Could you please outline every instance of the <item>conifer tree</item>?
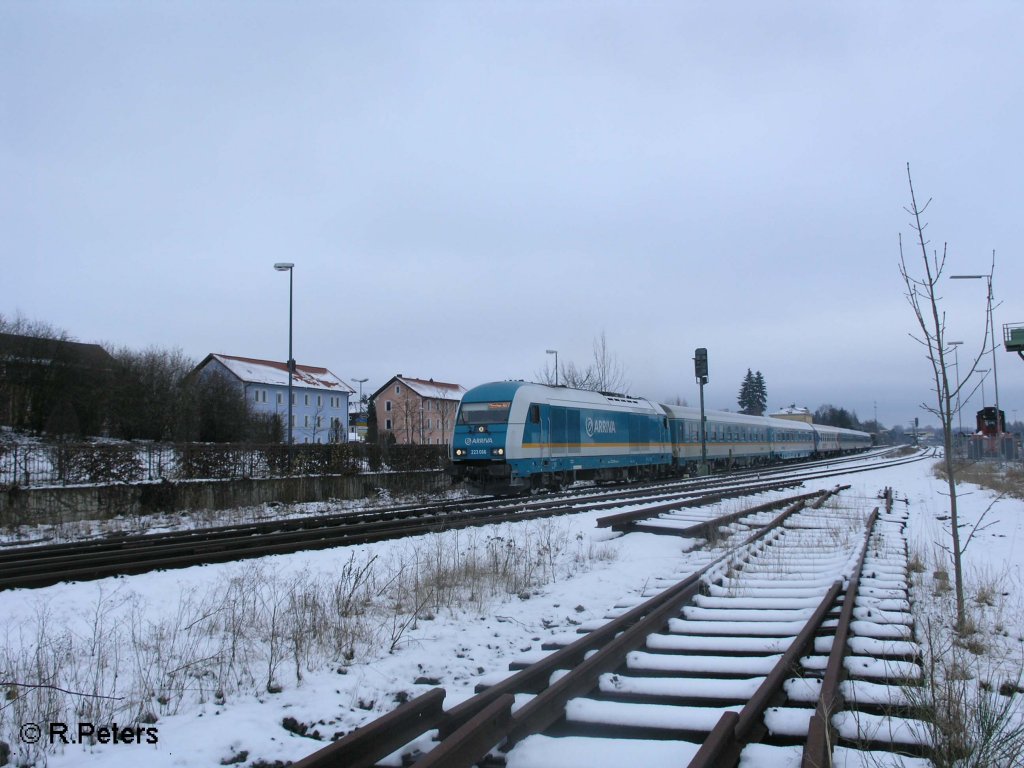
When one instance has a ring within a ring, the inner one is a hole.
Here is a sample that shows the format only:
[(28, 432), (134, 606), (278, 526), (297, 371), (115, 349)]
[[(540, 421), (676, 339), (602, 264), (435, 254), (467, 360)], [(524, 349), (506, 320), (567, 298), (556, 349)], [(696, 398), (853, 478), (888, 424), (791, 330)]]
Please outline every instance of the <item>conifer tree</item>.
[(755, 375), (749, 367), (742, 383), (738, 398), (741, 414), (762, 416), (766, 408), (767, 400), (766, 389), (763, 376), (759, 370)]
[(762, 373), (758, 371), (754, 374), (753, 385), (753, 398), (756, 404), (754, 410), (753, 415), (763, 415), (767, 407), (767, 400), (766, 385)]

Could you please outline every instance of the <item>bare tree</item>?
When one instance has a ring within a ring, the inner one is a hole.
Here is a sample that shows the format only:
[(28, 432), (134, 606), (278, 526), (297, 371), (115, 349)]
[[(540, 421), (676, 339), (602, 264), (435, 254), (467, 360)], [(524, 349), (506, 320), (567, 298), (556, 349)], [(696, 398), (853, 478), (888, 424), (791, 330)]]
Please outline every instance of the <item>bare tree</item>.
[(966, 628), (962, 565), (962, 550), (959, 531), (953, 440), (954, 403), (961, 388), (965, 386), (977, 367), (985, 346), (974, 361), (967, 375), (961, 379), (959, 388), (950, 384), (947, 360), (952, 348), (946, 340), (945, 313), (940, 311), (938, 286), (946, 264), (947, 244), (943, 245), (941, 256), (934, 249), (930, 256), (921, 217), (931, 200), (921, 206), (917, 204), (908, 163), (907, 169), (912, 205), (906, 209), (912, 218), (912, 224), (921, 252), (923, 274), (912, 273), (907, 263), (901, 235), (899, 239), (900, 261), (900, 273), (906, 286), (906, 297), (915, 314), (921, 335), (910, 335), (925, 348), (932, 370), (936, 399), (933, 406), (923, 402), (921, 407), (941, 420), (944, 437), (944, 457), (950, 504), (950, 519), (957, 614), (957, 631), (963, 633)]
[(606, 333), (602, 330), (600, 337), (595, 339), (593, 345), (593, 356), (594, 360), (593, 367), (594, 389), (605, 392), (619, 392), (628, 389), (629, 385), (625, 377), (625, 372), (617, 357), (607, 349)]
[(443, 399), (435, 401), (438, 417), (439, 429), (444, 443), (448, 443), (450, 438), (450, 431), (453, 426), (455, 415), (459, 402), (458, 400)]
[(626, 379), (624, 369), (615, 354), (609, 351), (605, 333), (602, 329), (601, 335), (595, 338), (593, 344), (593, 362), (585, 368), (580, 368), (573, 361), (562, 362), (556, 376), (553, 370), (546, 365), (544, 369), (535, 375), (541, 383), (552, 385), (557, 381), (566, 387), (604, 392), (623, 392), (630, 387)]

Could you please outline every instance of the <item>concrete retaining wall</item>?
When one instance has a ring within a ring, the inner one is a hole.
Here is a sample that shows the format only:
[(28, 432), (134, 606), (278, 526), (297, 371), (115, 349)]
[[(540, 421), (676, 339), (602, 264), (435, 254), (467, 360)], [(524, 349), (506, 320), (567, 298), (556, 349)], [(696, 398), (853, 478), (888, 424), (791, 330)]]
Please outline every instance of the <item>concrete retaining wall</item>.
[(120, 515), (143, 515), (156, 512), (170, 512), (194, 509), (223, 509), (257, 505), (269, 502), (287, 503), (364, 498), (384, 490), (397, 494), (444, 491), (451, 487), (450, 478), (446, 471), (429, 471), (273, 478), (148, 483), (143, 484), (20, 489), (16, 487), (0, 494), (0, 526), (50, 524), (83, 520), (106, 519)]

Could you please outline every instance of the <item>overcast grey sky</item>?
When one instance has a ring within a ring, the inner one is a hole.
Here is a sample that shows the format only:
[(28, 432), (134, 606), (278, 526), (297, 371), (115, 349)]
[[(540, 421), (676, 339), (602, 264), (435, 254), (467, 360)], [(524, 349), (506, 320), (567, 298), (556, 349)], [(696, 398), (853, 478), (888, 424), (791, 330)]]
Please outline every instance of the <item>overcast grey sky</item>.
[[(594, 337), (604, 332), (636, 395), (697, 400), (691, 359), (696, 346), (710, 349), (709, 407), (733, 407), (746, 368), (764, 372), (771, 407), (833, 403), (888, 424), (930, 419), (917, 406), (930, 398), (927, 363), (908, 334), (914, 326), (897, 269), (899, 232), (910, 238), (906, 165), (909, 161), (935, 247), (949, 242), (949, 274), (986, 272), (995, 249), (996, 323), (1024, 322), (1024, 260), (1020, 256), (1024, 7), (1020, 2), (937, 3), (589, 2), (7, 2), (0, 3), (0, 221), (3, 267), (0, 313), (48, 321), (83, 341), (136, 348), (178, 347), (197, 360), (211, 352), (284, 360), (287, 356), (288, 279), (272, 263), (295, 262), (295, 356), (299, 363), (326, 366), (343, 378), (369, 377), (368, 392), (396, 373), (473, 385), (498, 378), (534, 378), (557, 348), (562, 361), (588, 362)], [(984, 319), (985, 282), (954, 281), (944, 287), (950, 336), (979, 347)], [(999, 353), (1000, 400), (1009, 418), (1024, 417), (1024, 361)]]

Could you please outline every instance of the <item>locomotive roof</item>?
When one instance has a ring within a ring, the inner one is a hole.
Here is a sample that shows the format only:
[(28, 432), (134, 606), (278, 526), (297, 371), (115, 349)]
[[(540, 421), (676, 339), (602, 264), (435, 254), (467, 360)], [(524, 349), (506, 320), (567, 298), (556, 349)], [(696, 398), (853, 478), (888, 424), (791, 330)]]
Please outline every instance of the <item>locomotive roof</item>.
[(520, 381), (488, 382), (470, 389), (463, 397), (463, 402), (488, 402), (512, 400), (519, 390), (525, 388), (531, 390), (530, 395), (547, 402), (563, 402), (567, 404), (582, 404), (601, 407), (629, 407), (660, 411), (659, 407), (648, 399), (613, 393), (608, 393)]

